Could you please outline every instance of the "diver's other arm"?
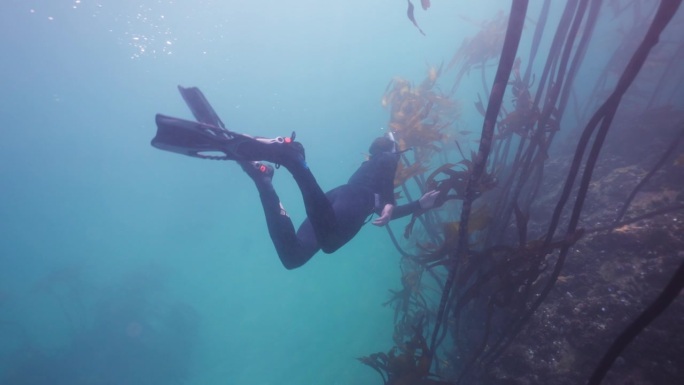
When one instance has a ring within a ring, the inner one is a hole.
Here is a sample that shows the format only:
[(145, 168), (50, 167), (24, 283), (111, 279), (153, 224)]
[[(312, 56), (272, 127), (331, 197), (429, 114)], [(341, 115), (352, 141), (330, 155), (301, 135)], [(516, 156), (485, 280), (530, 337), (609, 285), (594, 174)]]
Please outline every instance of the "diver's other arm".
[(397, 206), (393, 212), (393, 215), (391, 219), (398, 219), (410, 215), (415, 214), (419, 215), (433, 208), (441, 206), (441, 204), (436, 204), (439, 193), (439, 190), (431, 190), (422, 195), (418, 200), (403, 205)]

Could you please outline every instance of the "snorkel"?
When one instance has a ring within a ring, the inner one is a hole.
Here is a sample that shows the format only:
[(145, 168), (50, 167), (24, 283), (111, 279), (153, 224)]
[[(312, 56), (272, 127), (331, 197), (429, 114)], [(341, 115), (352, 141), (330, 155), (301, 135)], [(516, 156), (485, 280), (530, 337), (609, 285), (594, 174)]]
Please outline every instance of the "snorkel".
[(412, 147), (407, 148), (403, 150), (399, 150), (399, 147), (397, 142), (395, 139), (394, 133), (392, 131), (388, 131), (385, 135), (387, 138), (391, 140), (392, 144), (392, 150), (391, 152), (395, 154), (400, 155), (404, 153), (413, 149)]
[(394, 136), (393, 132), (389, 131), (386, 133), (386, 137), (390, 139), (392, 142), (393, 143), (392, 148), (392, 153), (398, 153), (398, 146)]

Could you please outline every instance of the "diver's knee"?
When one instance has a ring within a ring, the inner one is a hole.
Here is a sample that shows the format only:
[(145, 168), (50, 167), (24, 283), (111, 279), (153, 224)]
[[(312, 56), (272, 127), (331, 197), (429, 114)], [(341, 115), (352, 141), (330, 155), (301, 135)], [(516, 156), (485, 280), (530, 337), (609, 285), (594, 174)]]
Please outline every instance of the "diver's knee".
[(280, 258), (282, 265), (288, 270), (293, 270), (302, 266), (305, 263), (298, 260), (294, 260), (282, 258)]
[(342, 245), (338, 245), (334, 244), (336, 245), (325, 245), (321, 246), (321, 251), (322, 251), (327, 254), (331, 254), (338, 250)]

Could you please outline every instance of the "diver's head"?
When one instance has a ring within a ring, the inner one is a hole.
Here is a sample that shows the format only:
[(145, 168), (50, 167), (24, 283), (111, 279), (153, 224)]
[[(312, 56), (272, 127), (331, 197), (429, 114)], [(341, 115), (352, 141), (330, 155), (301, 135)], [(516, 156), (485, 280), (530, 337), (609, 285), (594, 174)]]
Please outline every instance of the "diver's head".
[(372, 143), (369, 149), (369, 154), (372, 156), (384, 152), (391, 152), (393, 153), (397, 151), (396, 146), (396, 142), (395, 142), (391, 133), (389, 133), (381, 137), (376, 138)]

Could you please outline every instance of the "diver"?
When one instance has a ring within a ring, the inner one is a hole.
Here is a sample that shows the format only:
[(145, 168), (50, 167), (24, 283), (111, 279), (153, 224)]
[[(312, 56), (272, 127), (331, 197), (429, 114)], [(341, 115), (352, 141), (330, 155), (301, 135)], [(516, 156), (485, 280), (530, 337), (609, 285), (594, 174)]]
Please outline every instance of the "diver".
[(393, 140), (386, 135), (374, 140), (369, 149), (370, 156), (351, 177), (348, 182), (326, 193), (322, 191), (304, 160), (303, 148), (296, 142), (284, 143), (280, 145), (303, 150), (272, 149), (274, 153), (288, 154), (275, 157), (263, 156), (264, 160), (276, 161), (285, 167), (293, 176), (301, 191), (304, 201), (307, 217), (296, 232), (271, 183), (274, 172), (273, 167), (260, 161), (238, 161), (241, 166), (254, 182), (259, 193), (271, 238), (282, 263), (286, 268), (291, 269), (301, 266), (320, 250), (326, 253), (332, 253), (351, 240), (374, 213), (380, 215), (371, 222), (377, 226), (383, 226), (391, 220), (434, 207), (438, 191), (427, 192), (418, 200), (408, 204), (396, 207), (394, 196), (394, 177), (399, 157)]
[[(325, 253), (332, 253), (351, 240), (374, 213), (380, 215), (371, 222), (377, 226), (384, 226), (391, 220), (430, 209), (436, 206), (439, 191), (428, 191), (419, 200), (396, 207), (393, 182), (400, 154), (391, 134), (374, 139), (369, 149), (370, 156), (351, 177), (347, 183), (324, 194), (305, 160), (304, 147), (292, 137), (271, 139), (257, 138), (227, 130), (199, 89), (178, 87), (182, 95), (198, 121), (194, 122), (157, 114), (158, 132), (151, 144), (158, 148), (200, 158), (236, 160), (254, 182), (259, 193), (270, 236), (280, 259), (285, 268), (292, 269), (302, 266), (321, 249)], [(301, 192), (307, 216), (297, 231), (282, 205), (272, 183), (274, 168), (265, 162), (283, 166), (291, 173)]]

